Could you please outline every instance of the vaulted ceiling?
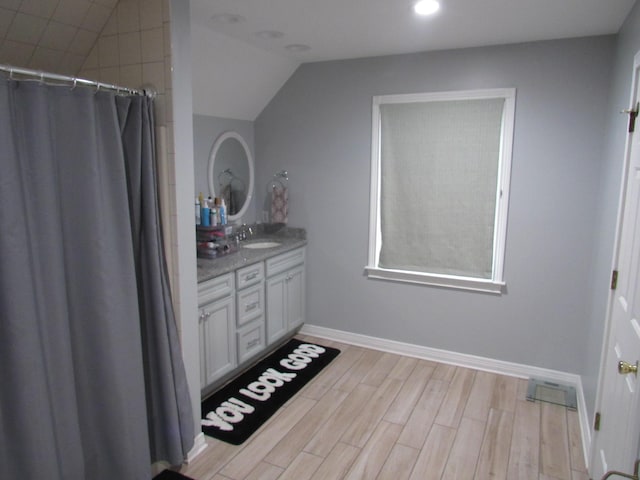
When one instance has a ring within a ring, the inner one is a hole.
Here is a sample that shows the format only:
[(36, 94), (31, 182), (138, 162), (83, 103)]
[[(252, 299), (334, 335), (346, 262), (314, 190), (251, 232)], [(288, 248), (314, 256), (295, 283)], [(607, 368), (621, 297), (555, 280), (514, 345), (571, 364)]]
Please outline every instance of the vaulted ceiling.
[[(300, 63), (433, 50), (616, 33), (636, 0), (440, 0), (441, 8), (435, 17), (418, 19), (411, 12), (413, 0), (190, 0), (192, 15), (194, 105), (195, 113), (253, 120)], [(0, 63), (71, 75), (78, 74), (102, 31), (113, 22), (130, 23), (133, 18), (141, 24), (162, 0), (0, 0)]]
[(440, 8), (433, 16), (418, 16), (413, 12), (415, 0), (191, 0), (192, 22), (264, 50), (302, 62), (310, 62), (514, 43), (616, 33), (636, 0), (439, 0)]
[(197, 113), (251, 120), (255, 118), (300, 63), (448, 49), (472, 47), (617, 33), (636, 0), (439, 0), (441, 9), (433, 17), (419, 18), (412, 12), (413, 0), (191, 0), (192, 29), (193, 35), (194, 109)]

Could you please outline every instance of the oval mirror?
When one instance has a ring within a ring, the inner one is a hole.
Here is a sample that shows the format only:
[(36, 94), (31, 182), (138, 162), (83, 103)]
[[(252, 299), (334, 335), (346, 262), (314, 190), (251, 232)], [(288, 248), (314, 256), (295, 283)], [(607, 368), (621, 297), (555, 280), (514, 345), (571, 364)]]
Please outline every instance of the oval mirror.
[(227, 209), (227, 217), (229, 222), (239, 220), (246, 212), (251, 201), (254, 184), (254, 168), (252, 156), (249, 147), (241, 135), (233, 131), (228, 131), (220, 135), (213, 145), (209, 159), (208, 170), (208, 178), (209, 188), (212, 197), (224, 198)]

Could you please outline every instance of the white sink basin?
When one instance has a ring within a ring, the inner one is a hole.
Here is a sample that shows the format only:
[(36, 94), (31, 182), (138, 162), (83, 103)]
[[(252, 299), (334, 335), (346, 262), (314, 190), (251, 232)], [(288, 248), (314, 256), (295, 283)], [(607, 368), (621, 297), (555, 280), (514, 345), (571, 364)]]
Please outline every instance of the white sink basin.
[(263, 249), (276, 247), (280, 245), (281, 244), (280, 242), (272, 241), (257, 241), (255, 242), (247, 243), (243, 245), (244, 248), (253, 249)]

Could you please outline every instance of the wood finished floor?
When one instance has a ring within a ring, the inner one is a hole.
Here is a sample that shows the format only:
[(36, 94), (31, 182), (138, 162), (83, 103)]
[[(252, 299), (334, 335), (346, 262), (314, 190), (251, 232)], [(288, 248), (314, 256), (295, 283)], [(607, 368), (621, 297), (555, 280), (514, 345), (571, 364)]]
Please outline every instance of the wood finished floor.
[(526, 380), (432, 362), (300, 335), (299, 338), (342, 349), (342, 353), (272, 417), (243, 445), (235, 446), (207, 437), (208, 448), (190, 464), (182, 467), (181, 473), (199, 480), (303, 480), (372, 479), (382, 480), (479, 479), (588, 480), (582, 453), (581, 439), (577, 413), (555, 405), (526, 401)]

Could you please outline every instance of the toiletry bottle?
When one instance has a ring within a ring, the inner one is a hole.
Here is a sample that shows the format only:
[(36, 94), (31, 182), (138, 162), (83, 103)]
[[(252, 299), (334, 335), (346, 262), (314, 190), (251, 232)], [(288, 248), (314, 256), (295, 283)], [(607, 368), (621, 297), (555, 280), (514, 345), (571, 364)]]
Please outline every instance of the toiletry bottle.
[(210, 213), (209, 202), (205, 200), (204, 204), (202, 205), (201, 212), (201, 225), (204, 226), (210, 226)]
[(226, 225), (227, 223), (227, 214), (223, 199), (216, 198), (220, 220), (220, 224), (222, 225)]
[(222, 221), (223, 217), (222, 218), (223, 212), (221, 211), (221, 207), (220, 198), (215, 196), (214, 201), (214, 207), (216, 210), (217, 218), (219, 226), (220, 225), (224, 225)]
[(210, 208), (210, 225), (213, 226), (217, 226), (219, 222), (217, 208), (214, 206)]
[(201, 209), (201, 225), (204, 226), (210, 226), (210, 209), (206, 207), (205, 207)]
[(198, 227), (201, 223), (201, 206), (199, 197), (196, 197), (195, 202), (195, 223)]
[(224, 212), (225, 221), (224, 223), (225, 225), (229, 222), (227, 222), (228, 218), (228, 212), (224, 198), (222, 198), (221, 201), (221, 205)]
[(219, 218), (219, 214), (218, 209), (216, 205), (215, 199), (210, 196), (208, 198), (209, 207), (211, 212), (211, 226), (216, 226), (220, 223)]

